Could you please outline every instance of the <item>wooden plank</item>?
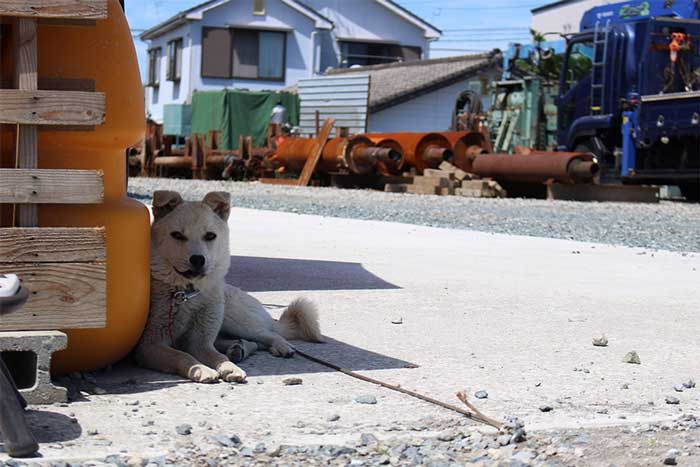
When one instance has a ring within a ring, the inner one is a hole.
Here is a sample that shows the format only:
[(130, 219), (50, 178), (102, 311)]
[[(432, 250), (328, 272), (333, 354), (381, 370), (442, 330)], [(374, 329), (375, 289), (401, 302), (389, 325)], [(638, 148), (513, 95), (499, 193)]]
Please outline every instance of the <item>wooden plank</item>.
[(60, 204), (98, 204), (103, 201), (104, 193), (103, 173), (99, 171), (81, 170), (17, 169), (0, 169), (0, 203)]
[(78, 19), (87, 19), (94, 20), (107, 18), (108, 12), (107, 0), (3, 0), (0, 3), (0, 16), (9, 16), (33, 18), (55, 18)]
[(321, 157), (323, 150), (335, 123), (334, 119), (326, 119), (322, 127), (315, 140), (314, 150), (312, 154), (310, 154), (306, 162), (299, 178), (298, 185), (301, 186), (307, 186), (318, 163)]
[(262, 178), (257, 181), (264, 184), (279, 185), (298, 186), (299, 184), (298, 179), (290, 178)]
[[(15, 79), (17, 88), (26, 92), (36, 91), (38, 87), (37, 31), (36, 20), (20, 19), (15, 29), (16, 61)], [(18, 127), (17, 144), (18, 168), (32, 169), (38, 167), (38, 135), (36, 126), (31, 125)], [(38, 214), (36, 206), (29, 205), (17, 207), (17, 226), (35, 226), (38, 222)]]
[(106, 263), (54, 263), (32, 264), (20, 263), (18, 264), (0, 264), (0, 273), (16, 273), (30, 293), (28, 300), (21, 310), (5, 316), (0, 314), (0, 331), (21, 330), (37, 330), (98, 328), (106, 326)]
[(106, 262), (105, 228), (0, 228), (0, 263), (53, 263), (76, 262)]
[(582, 184), (569, 185), (565, 184), (553, 183), (547, 185), (547, 199), (554, 200), (579, 201), (614, 202), (655, 203), (659, 203), (659, 187), (647, 186), (623, 185), (604, 185)]
[(27, 125), (99, 125), (103, 123), (105, 118), (105, 93), (92, 92), (35, 90), (33, 91), (0, 89), (0, 123), (17, 123)]

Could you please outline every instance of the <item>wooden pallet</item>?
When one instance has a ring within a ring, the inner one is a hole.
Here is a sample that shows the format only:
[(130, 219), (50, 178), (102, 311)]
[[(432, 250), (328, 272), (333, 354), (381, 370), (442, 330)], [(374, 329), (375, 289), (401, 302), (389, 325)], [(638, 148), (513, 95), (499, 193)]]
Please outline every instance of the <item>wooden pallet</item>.
[(30, 293), (30, 298), (21, 310), (7, 315), (0, 314), (0, 331), (39, 330), (104, 327), (106, 323), (106, 244), (104, 228), (38, 228), (37, 204), (98, 204), (103, 202), (104, 194), (103, 172), (87, 170), (43, 170), (37, 168), (40, 155), (37, 138), (39, 126), (53, 129), (81, 127), (88, 130), (103, 123), (105, 118), (105, 95), (101, 93), (59, 89), (71, 88), (55, 81), (55, 90), (39, 89), (37, 49), (37, 20), (50, 20), (93, 21), (107, 18), (107, 0), (3, 0), (0, 4), (0, 19), (13, 25), (16, 56), (15, 89), (0, 89), (0, 123), (16, 125), (18, 134), (16, 139), (17, 167), (12, 169), (0, 169), (0, 203), (13, 203), (14, 227), (0, 228), (0, 273), (17, 273)]

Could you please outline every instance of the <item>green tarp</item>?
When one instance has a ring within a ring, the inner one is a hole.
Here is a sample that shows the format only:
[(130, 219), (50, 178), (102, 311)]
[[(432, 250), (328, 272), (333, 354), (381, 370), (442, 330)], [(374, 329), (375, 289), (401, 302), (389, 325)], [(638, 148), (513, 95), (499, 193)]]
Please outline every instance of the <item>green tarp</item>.
[(231, 90), (217, 91), (195, 92), (192, 99), (192, 133), (207, 134), (210, 130), (221, 131), (220, 148), (225, 149), (238, 149), (239, 136), (252, 136), (254, 146), (261, 147), (264, 143), (273, 108), (280, 99), (282, 104), (288, 111), (289, 121), (292, 125), (298, 125), (299, 121), (300, 105), (298, 95), (285, 92), (258, 92)]

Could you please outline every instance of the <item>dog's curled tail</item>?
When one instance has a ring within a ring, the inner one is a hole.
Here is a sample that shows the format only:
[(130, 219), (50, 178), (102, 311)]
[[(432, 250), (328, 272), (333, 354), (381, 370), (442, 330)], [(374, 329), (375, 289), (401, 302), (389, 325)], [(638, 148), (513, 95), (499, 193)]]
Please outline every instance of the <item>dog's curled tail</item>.
[(275, 331), (287, 339), (291, 340), (298, 339), (310, 342), (324, 342), (320, 329), (318, 314), (316, 306), (312, 301), (305, 298), (297, 298), (289, 305), (275, 324)]

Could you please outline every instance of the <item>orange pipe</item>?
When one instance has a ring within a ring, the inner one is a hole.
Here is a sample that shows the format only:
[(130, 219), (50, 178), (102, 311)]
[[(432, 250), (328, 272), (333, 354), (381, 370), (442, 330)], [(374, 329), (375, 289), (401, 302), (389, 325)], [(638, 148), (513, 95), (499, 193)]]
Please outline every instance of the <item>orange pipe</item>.
[(441, 134), (446, 137), (452, 146), (454, 154), (454, 159), (452, 163), (459, 168), (467, 172), (472, 172), (472, 162), (475, 157), (488, 151), (490, 146), (483, 134), (477, 132), (465, 131), (456, 131), (452, 132), (442, 132)]
[(448, 139), (438, 133), (422, 133), (404, 132), (402, 133), (377, 133), (364, 135), (376, 144), (386, 139), (390, 139), (398, 142), (401, 146), (404, 159), (404, 163), (415, 168), (421, 174), (425, 168), (437, 168), (443, 160), (451, 160), (453, 156), (452, 148)]

